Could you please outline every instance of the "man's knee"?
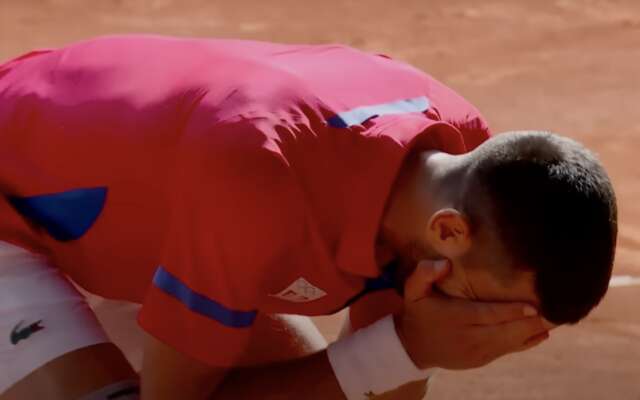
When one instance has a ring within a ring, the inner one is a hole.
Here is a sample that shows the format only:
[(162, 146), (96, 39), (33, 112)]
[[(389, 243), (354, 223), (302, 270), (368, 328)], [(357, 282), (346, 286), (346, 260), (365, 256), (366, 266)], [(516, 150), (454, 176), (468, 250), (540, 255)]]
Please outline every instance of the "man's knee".
[(80, 399), (103, 388), (119, 382), (129, 382), (129, 390), (131, 390), (131, 382), (137, 381), (137, 376), (120, 351), (116, 346), (110, 343), (103, 343), (79, 349), (55, 358), (29, 374), (14, 384), (6, 391), (0, 395), (0, 400), (61, 399)]
[(127, 380), (114, 383), (98, 389), (97, 390), (82, 397), (80, 400), (140, 400), (140, 385), (138, 380)]

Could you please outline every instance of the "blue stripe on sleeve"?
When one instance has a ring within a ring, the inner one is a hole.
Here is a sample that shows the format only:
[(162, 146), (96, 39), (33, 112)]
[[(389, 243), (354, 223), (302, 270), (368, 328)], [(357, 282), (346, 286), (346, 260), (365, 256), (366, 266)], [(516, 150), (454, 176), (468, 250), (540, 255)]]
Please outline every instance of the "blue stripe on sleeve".
[(416, 97), (417, 98), (406, 99), (375, 105), (363, 106), (339, 113), (328, 120), (329, 125), (336, 128), (346, 128), (354, 125), (358, 125), (373, 117), (396, 114), (423, 112), (427, 111), (430, 107), (430, 101), (426, 96)]
[(214, 320), (226, 326), (234, 328), (241, 328), (250, 327), (253, 323), (257, 315), (257, 311), (238, 311), (229, 309), (217, 302), (207, 297), (192, 290), (176, 277), (167, 271), (161, 265), (157, 269), (153, 279), (153, 284), (164, 292), (173, 297), (185, 305), (189, 310)]

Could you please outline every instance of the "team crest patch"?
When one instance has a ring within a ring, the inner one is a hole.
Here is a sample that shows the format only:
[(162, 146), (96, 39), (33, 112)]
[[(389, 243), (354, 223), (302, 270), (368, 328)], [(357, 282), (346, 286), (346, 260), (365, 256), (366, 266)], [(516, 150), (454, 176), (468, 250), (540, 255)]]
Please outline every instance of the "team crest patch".
[(297, 303), (311, 302), (327, 295), (323, 290), (311, 284), (305, 279), (300, 277), (289, 286), (282, 291), (276, 294), (270, 294), (270, 296), (284, 300)]

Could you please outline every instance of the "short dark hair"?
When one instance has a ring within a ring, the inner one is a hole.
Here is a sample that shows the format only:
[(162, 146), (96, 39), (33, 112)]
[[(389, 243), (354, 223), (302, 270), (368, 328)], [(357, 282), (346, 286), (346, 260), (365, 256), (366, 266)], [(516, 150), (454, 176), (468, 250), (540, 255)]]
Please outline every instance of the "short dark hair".
[[(617, 235), (617, 209), (614, 191), (607, 173), (593, 154), (580, 144), (570, 139), (546, 132), (528, 132), (507, 133), (496, 136), (477, 148), (470, 168), (472, 179), (490, 203), (489, 212), (501, 241), (518, 266), (534, 272), (536, 292), (541, 302), (541, 314), (548, 320), (556, 324), (575, 323), (585, 317), (601, 300), (607, 291), (613, 265)], [(472, 221), (475, 207), (467, 207)]]

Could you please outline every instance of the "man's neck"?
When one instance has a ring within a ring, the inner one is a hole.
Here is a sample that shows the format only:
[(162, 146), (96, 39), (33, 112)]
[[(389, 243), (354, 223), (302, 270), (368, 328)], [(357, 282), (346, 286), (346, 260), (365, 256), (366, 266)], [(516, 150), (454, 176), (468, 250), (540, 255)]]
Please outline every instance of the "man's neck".
[(384, 235), (379, 235), (376, 241), (375, 254), (376, 264), (381, 268), (383, 267), (395, 259), (397, 255), (395, 251), (384, 238)]
[(460, 173), (464, 171), (467, 160), (464, 156), (455, 156), (437, 151), (425, 151), (408, 158), (401, 168), (389, 196), (378, 235), (376, 247), (376, 259), (379, 266), (383, 266), (396, 257), (398, 253), (402, 251), (402, 244), (410, 240), (419, 240), (426, 228), (426, 224), (430, 216), (437, 210), (444, 207), (455, 207), (455, 197), (463, 180)]

